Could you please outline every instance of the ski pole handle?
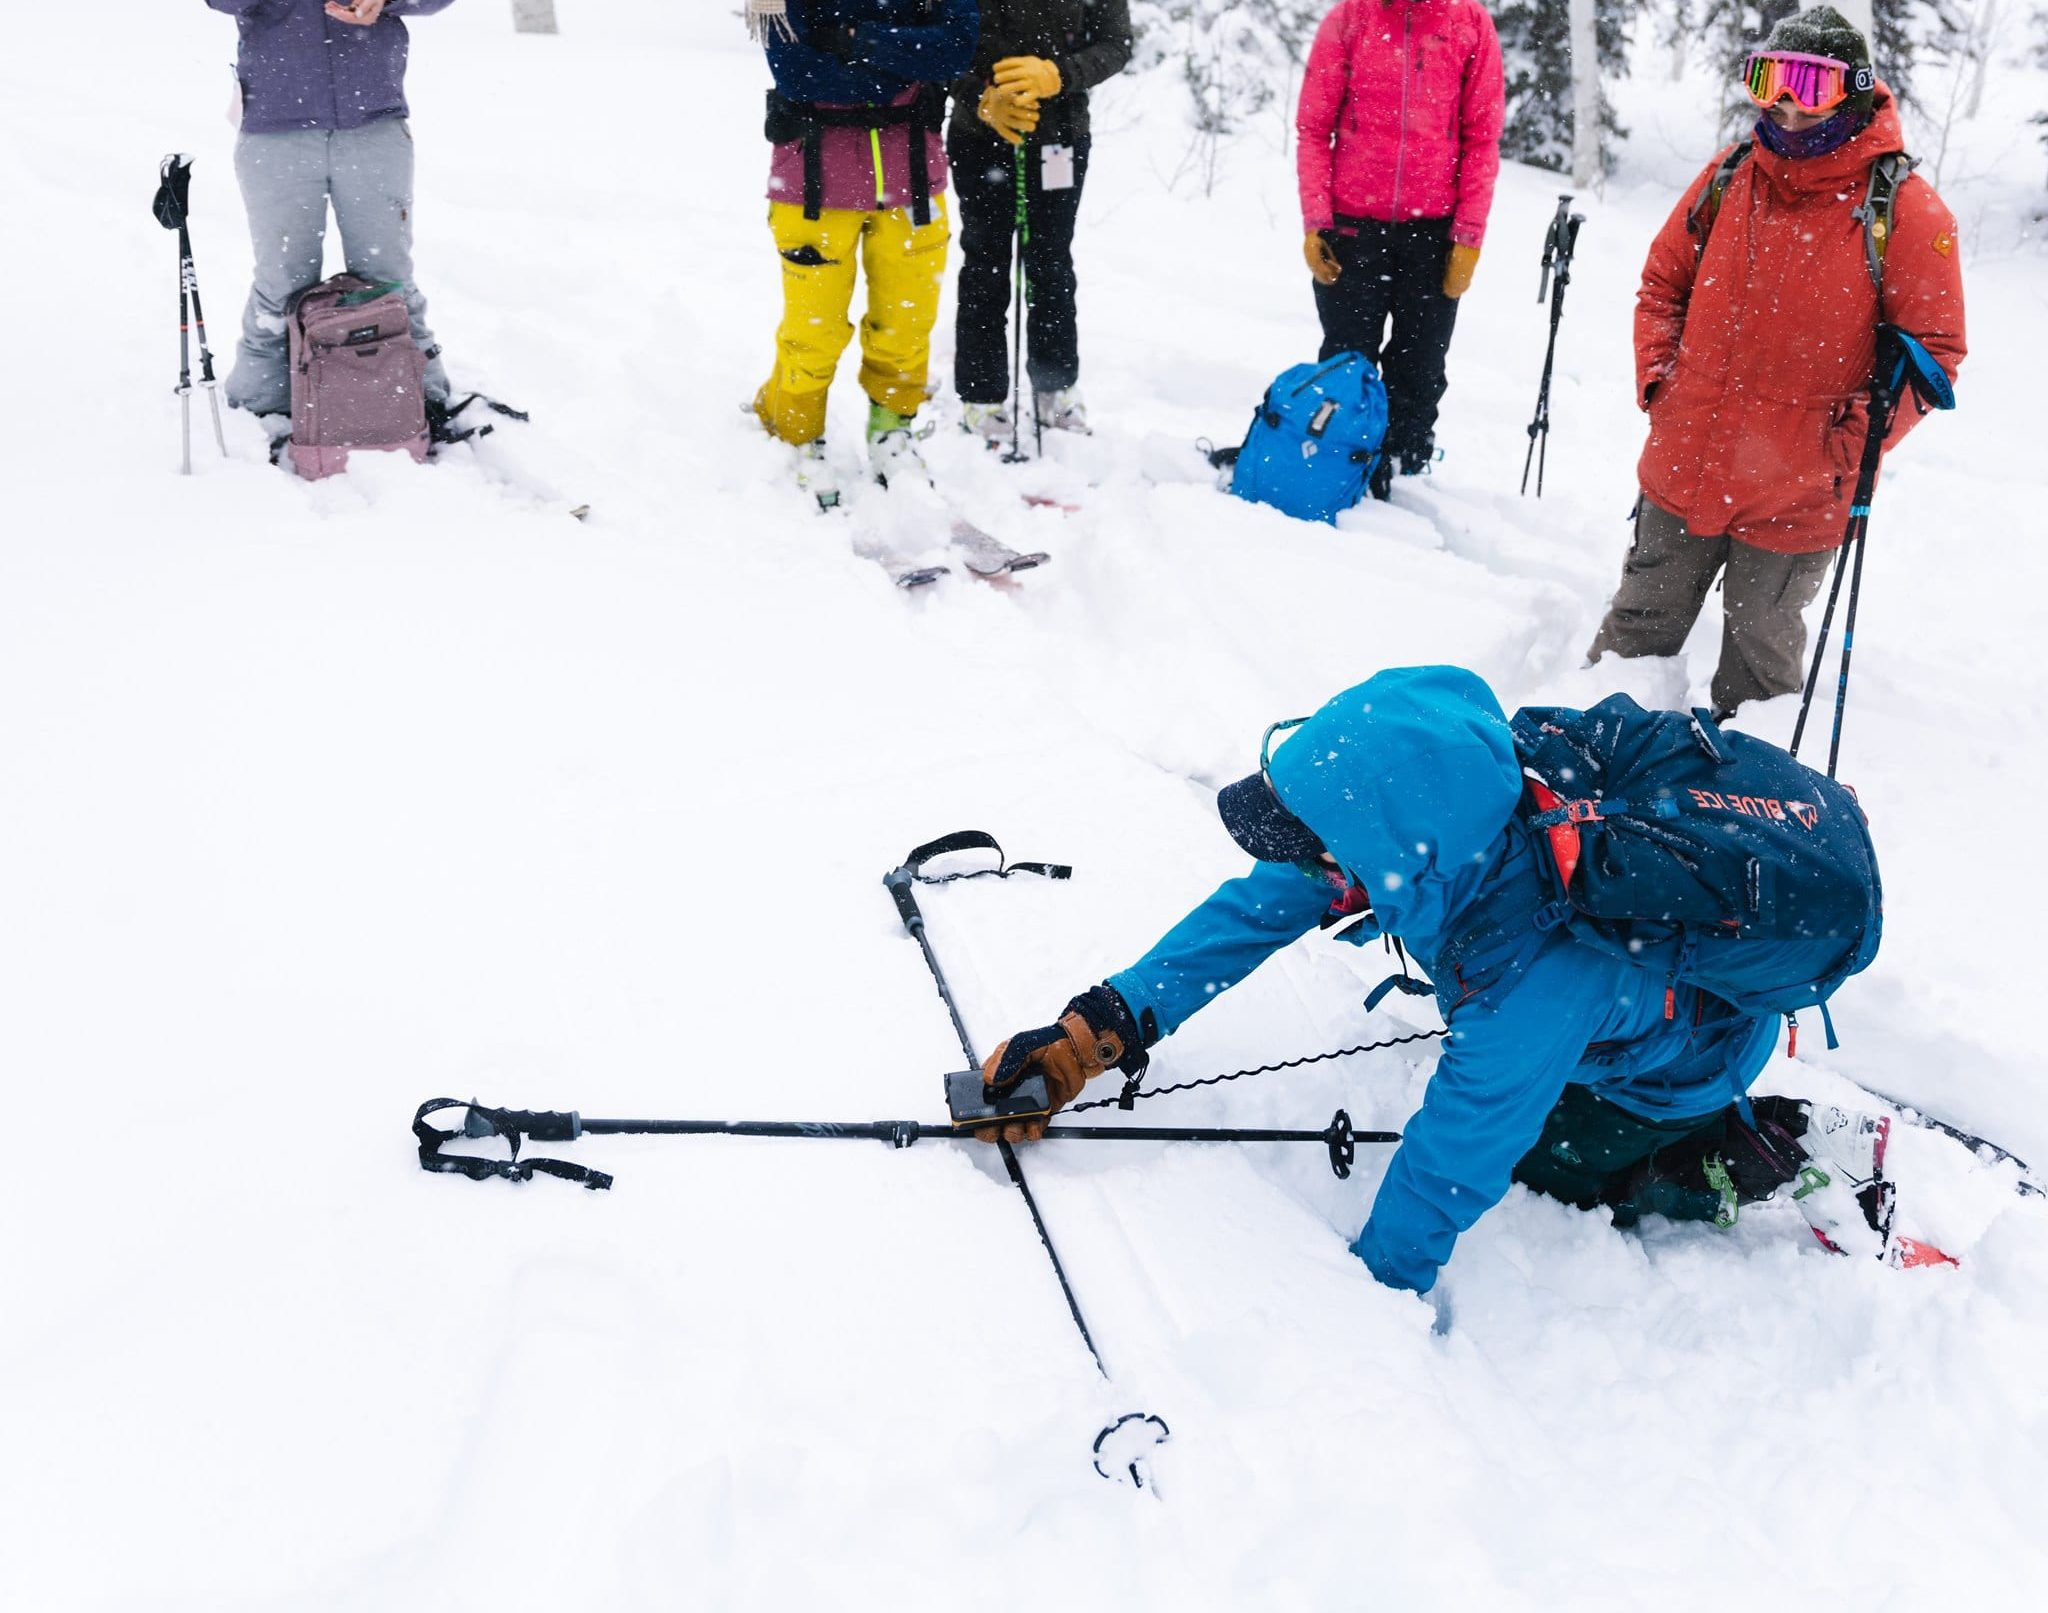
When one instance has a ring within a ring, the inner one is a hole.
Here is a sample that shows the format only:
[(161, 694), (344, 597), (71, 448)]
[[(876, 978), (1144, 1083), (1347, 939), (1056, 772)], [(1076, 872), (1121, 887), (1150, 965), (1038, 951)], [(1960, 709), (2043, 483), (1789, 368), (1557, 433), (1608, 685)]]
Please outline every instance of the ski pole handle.
[(924, 929), (925, 921), (918, 904), (914, 887), (915, 875), (907, 864), (885, 875), (884, 883), (891, 895), (906, 931), (915, 937)]
[(474, 1138), (516, 1134), (533, 1141), (555, 1142), (576, 1140), (583, 1134), (580, 1118), (577, 1112), (489, 1109), (471, 1105), (464, 1120), (463, 1135)]

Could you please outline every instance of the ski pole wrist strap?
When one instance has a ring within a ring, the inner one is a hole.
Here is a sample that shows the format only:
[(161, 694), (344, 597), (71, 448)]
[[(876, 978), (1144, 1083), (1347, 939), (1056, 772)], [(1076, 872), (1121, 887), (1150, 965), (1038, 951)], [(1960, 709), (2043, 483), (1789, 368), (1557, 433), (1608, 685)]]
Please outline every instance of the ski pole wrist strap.
[[(611, 1188), (613, 1176), (568, 1161), (546, 1158), (519, 1159), (522, 1136), (544, 1141), (573, 1141), (581, 1135), (581, 1121), (575, 1112), (491, 1109), (470, 1101), (442, 1098), (421, 1104), (412, 1123), (422, 1169), (433, 1172), (461, 1174), (476, 1182), (498, 1177), (517, 1182), (528, 1182), (536, 1172), (579, 1183), (594, 1191)], [(508, 1142), (510, 1157), (504, 1160), (441, 1153), (444, 1144), (460, 1138), (485, 1138), (503, 1136)], [(447, 1131), (429, 1123), (429, 1116), (451, 1108), (465, 1111), (461, 1128)]]
[[(964, 830), (943, 836), (914, 848), (905, 858), (900, 869), (917, 883), (937, 885), (963, 879), (992, 876), (1006, 879), (1015, 873), (1030, 873), (1057, 880), (1071, 879), (1072, 865), (1033, 861), (1008, 862), (996, 838), (984, 831)], [(990, 850), (996, 854), (997, 866), (933, 876), (922, 872), (924, 865), (937, 858), (962, 851), (975, 849)]]

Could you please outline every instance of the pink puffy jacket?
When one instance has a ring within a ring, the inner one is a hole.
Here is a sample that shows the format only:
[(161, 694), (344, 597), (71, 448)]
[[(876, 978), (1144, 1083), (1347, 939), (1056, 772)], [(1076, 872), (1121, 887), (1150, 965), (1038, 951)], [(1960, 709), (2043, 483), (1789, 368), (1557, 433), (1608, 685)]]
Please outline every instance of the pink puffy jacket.
[(1305, 232), (1328, 228), (1338, 215), (1387, 221), (1452, 217), (1451, 241), (1479, 248), (1499, 168), (1499, 144), (1505, 109), (1501, 50), (1492, 20), (1477, 0), (1341, 0), (1321, 24), (1307, 63), (1297, 112), (1299, 185)]

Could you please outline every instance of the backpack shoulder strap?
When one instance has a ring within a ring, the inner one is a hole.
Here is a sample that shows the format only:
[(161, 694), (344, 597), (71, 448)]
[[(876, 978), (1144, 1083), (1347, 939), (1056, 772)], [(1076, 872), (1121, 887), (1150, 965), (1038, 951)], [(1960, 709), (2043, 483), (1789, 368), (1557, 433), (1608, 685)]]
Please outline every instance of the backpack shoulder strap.
[(1686, 228), (1696, 239), (1696, 258), (1704, 255), (1708, 234), (1717, 216), (1724, 195), (1736, 171), (1749, 156), (1754, 144), (1753, 139), (1744, 138), (1733, 145), (1723, 157), (1687, 214)]
[(1852, 216), (1863, 224), (1867, 267), (1874, 289), (1881, 289), (1883, 266), (1890, 233), (1892, 215), (1898, 190), (1919, 164), (1919, 160), (1901, 151), (1883, 154), (1872, 163), (1863, 203), (1852, 211)]

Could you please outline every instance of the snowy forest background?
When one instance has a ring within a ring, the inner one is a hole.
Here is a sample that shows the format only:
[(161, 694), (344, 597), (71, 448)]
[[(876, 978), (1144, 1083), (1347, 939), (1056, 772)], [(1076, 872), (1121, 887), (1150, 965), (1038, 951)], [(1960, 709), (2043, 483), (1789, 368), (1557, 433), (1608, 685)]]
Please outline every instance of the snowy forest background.
[[(1507, 68), (1508, 110), (1503, 156), (1570, 174), (1578, 185), (1592, 185), (1612, 169), (1625, 130), (1613, 107), (1615, 82), (1654, 58), (1674, 82), (1694, 63), (1717, 60), (1729, 65), (1724, 122), (1731, 127), (1744, 116), (1734, 74), (1743, 55), (1781, 18), (1802, 8), (1797, 0), (1512, 0), (1491, 5)], [(1910, 144), (1939, 188), (1943, 162), (1958, 126), (1984, 116), (1986, 82), (2002, 62), (2048, 61), (2048, 5), (2019, 0), (1847, 0), (1840, 8), (1872, 38), (1876, 68), (1902, 100)], [(1132, 9), (1141, 34), (1141, 64), (1171, 57), (1184, 72), (1197, 137), (1194, 165), (1211, 184), (1226, 140), (1266, 114), (1291, 121), (1294, 83), (1330, 0), (1137, 0)], [(1598, 71), (1575, 83), (1573, 41), (1580, 31), (1595, 38)], [(1597, 107), (1598, 141), (1578, 141), (1583, 112)], [(2031, 114), (2048, 146), (2048, 106)], [(1658, 47), (1652, 59), (1630, 47), (1646, 39)]]

